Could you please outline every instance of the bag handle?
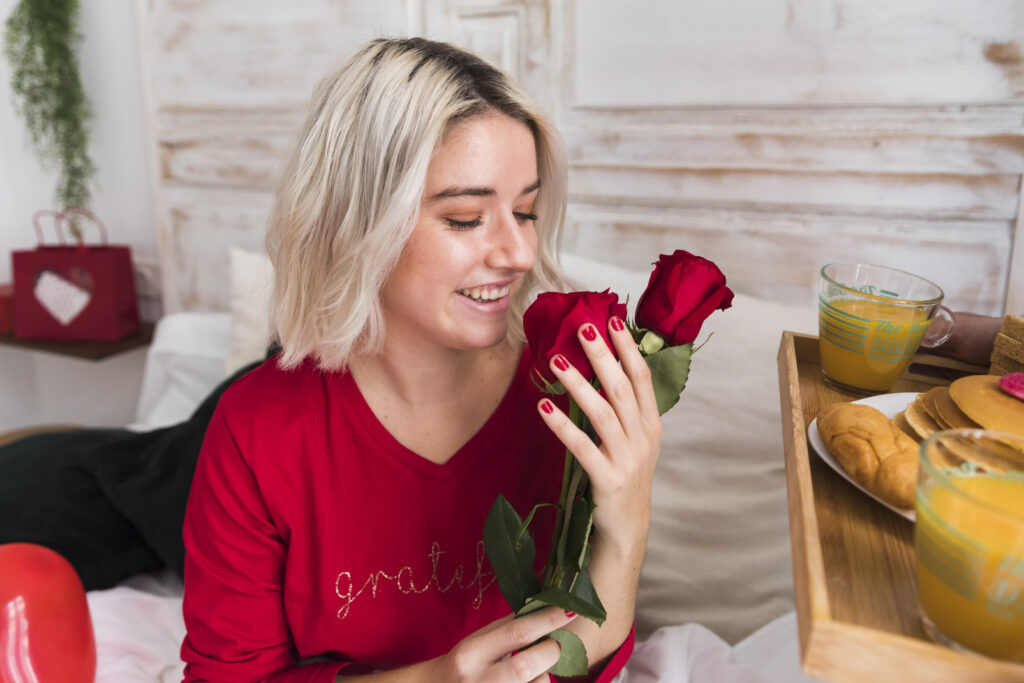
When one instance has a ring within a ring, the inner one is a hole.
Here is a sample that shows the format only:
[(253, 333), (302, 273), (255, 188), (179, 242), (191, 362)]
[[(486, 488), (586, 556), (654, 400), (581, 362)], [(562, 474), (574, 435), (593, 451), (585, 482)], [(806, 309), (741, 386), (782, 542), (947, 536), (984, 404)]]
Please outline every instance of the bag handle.
[(65, 244), (63, 232), (61, 229), (61, 223), (64, 219), (64, 214), (60, 212), (49, 210), (38, 210), (33, 214), (32, 219), (33, 224), (38, 240), (38, 244), (44, 245), (45, 240), (40, 222), (41, 218), (49, 216), (54, 218), (55, 222), (56, 231), (59, 243), (63, 246)]
[[(59, 232), (62, 238), (61, 242), (63, 245), (63, 234), (60, 227), (62, 222), (70, 222), (69, 214), (78, 214), (86, 217), (91, 220), (101, 233), (101, 246), (108, 246), (108, 239), (106, 227), (100, 219), (93, 213), (86, 209), (78, 207), (66, 208), (64, 212), (59, 214), (60, 218), (57, 223)], [(84, 239), (79, 238), (79, 246), (85, 246)]]

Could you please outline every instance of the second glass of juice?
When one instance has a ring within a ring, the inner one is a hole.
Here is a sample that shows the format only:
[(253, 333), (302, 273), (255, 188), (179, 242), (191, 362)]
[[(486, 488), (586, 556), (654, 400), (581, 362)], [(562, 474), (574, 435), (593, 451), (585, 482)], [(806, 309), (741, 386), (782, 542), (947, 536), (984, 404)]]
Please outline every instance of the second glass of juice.
[(915, 542), (918, 594), (926, 632), (936, 641), (1000, 659), (1024, 663), (1024, 438), (985, 430), (955, 430), (936, 433), (921, 443)]
[(904, 271), (875, 265), (834, 263), (821, 268), (819, 283), (819, 345), (823, 372), (826, 383), (845, 392), (863, 395), (884, 392), (901, 376), (920, 346), (938, 346), (952, 334), (953, 322), (951, 312), (941, 305), (944, 294), (940, 287), (928, 280)]

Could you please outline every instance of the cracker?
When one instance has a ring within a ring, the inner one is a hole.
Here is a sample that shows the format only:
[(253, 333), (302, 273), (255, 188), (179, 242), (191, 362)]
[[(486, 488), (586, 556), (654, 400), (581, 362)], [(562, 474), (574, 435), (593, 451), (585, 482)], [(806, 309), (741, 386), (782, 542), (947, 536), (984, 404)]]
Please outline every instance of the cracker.
[(1020, 363), (1024, 363), (1024, 342), (1010, 337), (1000, 332), (996, 337), (994, 343), (994, 350)]

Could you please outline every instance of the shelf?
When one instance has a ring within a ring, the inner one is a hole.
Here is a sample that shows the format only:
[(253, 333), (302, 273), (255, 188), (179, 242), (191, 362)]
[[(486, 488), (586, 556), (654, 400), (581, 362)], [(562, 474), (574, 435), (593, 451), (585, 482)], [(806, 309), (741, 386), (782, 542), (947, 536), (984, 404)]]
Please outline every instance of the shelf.
[(155, 323), (143, 323), (136, 333), (115, 341), (51, 341), (20, 339), (13, 336), (0, 334), (0, 345), (32, 351), (49, 353), (87, 360), (98, 361), (125, 352), (146, 346), (152, 341)]

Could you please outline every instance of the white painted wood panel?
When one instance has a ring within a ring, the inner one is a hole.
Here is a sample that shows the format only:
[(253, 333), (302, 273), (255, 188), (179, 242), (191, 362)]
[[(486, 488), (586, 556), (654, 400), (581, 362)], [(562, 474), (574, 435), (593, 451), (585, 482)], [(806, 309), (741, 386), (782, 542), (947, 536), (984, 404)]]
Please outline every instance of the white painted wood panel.
[(277, 0), (148, 0), (146, 23), (148, 35), (146, 44), (152, 52), (150, 70), (158, 110), (227, 108), (232, 109), (251, 107), (278, 109), (301, 107), (308, 101), (312, 86), (359, 43), (374, 37), (402, 34), (406, 24), (406, 9), (402, 0), (304, 0), (300, 3)]
[(564, 245), (569, 250), (636, 268), (647, 266), (659, 254), (682, 248), (715, 259), (728, 275), (730, 285), (740, 292), (767, 299), (814, 306), (818, 270), (824, 264), (840, 261), (876, 263), (909, 270), (937, 282), (947, 291), (947, 305), (956, 310), (967, 310), (996, 315), (1002, 310), (1011, 229), (1007, 222), (963, 221), (883, 221), (863, 218), (731, 210), (676, 210), (596, 207), (572, 205)]
[(174, 310), (191, 310), (206, 311), (229, 310), (229, 251), (232, 246), (264, 252), (263, 241), (273, 197), (270, 192), (182, 187), (168, 187), (165, 191), (165, 265), (170, 267), (169, 289), (165, 293), (165, 305)]
[(812, 173), (782, 170), (763, 170), (646, 168), (620, 165), (590, 166), (574, 163), (570, 175), (571, 196), (581, 201), (670, 207), (694, 205), (758, 205), (764, 210), (813, 207), (828, 213), (886, 213), (903, 216), (935, 216), (952, 215), (1012, 219), (1017, 213), (1020, 176), (1007, 174), (985, 175), (849, 173)]
[(154, 148), (160, 192), (167, 310), (225, 308), (227, 250), (231, 243), (260, 248), (272, 192), (312, 85), (356, 45), (379, 34), (421, 34), (466, 46), (501, 65), (550, 110), (564, 134), (572, 170), (568, 247), (606, 260), (645, 265), (657, 252), (687, 246), (723, 262), (738, 290), (804, 305), (822, 263), (852, 257), (899, 265), (942, 281), (954, 306), (998, 314), (1006, 303), (1024, 307), (1024, 239), (1020, 213), (1024, 150), (1024, 80), (1020, 51), (1024, 3), (909, 0), (767, 0), (758, 4), (734, 0), (658, 0), (629, 4), (598, 0), (315, 0), (295, 6), (264, 0), (199, 2), (148, 0), (143, 26), (151, 77)]
[(574, 105), (583, 107), (731, 105), (978, 102), (997, 101), (1024, 95), (1020, 40), (1024, 33), (1024, 5), (1017, 0), (943, 0), (776, 0), (764, 3), (745, 0), (652, 0), (628, 5), (614, 0), (571, 0), (576, 7), (572, 15)]

